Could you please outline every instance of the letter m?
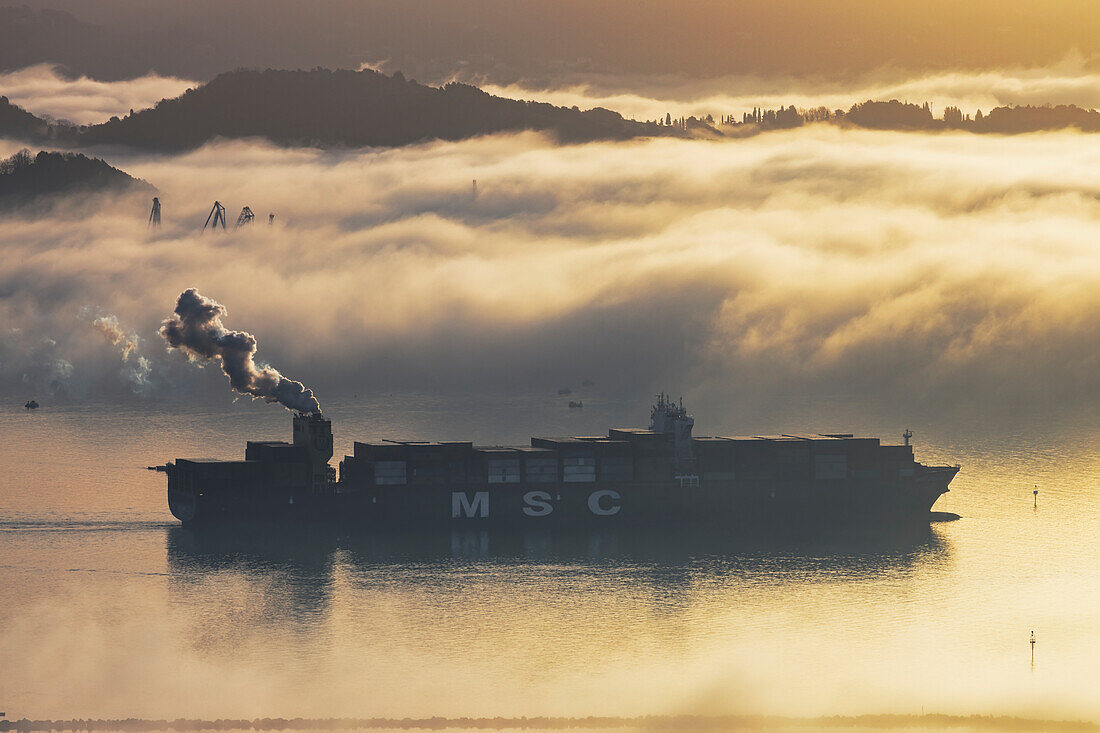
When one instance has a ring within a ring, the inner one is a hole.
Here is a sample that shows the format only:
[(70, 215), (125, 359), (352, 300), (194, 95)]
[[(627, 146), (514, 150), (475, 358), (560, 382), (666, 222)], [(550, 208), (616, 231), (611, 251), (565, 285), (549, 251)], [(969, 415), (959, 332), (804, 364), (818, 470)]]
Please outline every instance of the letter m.
[(489, 492), (474, 492), (473, 501), (468, 500), (466, 492), (452, 492), (452, 518), (469, 518), (478, 517), (485, 518), (489, 516)]

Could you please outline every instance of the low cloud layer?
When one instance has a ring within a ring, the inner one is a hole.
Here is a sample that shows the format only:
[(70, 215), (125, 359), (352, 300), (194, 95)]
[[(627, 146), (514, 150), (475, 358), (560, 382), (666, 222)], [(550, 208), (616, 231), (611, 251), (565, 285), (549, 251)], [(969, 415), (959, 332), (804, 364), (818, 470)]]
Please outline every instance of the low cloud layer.
[(502, 96), (547, 101), (561, 106), (606, 107), (639, 120), (663, 119), (667, 112), (674, 117), (734, 114), (738, 118), (755, 107), (774, 108), (793, 105), (803, 110), (823, 106), (831, 110), (849, 108), (855, 103), (867, 100), (885, 101), (893, 99), (930, 103), (937, 118), (947, 106), (956, 106), (969, 115), (999, 106), (1071, 104), (1087, 108), (1100, 108), (1100, 69), (1073, 54), (1059, 64), (1047, 67), (970, 71), (943, 71), (920, 76), (901, 75), (888, 69), (871, 72), (857, 79), (785, 78), (743, 76), (707, 79), (685, 79), (681, 77), (638, 77), (591, 76), (573, 83), (561, 82), (548, 86), (537, 82), (483, 85), (488, 92)]
[[(492, 94), (585, 109), (603, 106), (639, 120), (663, 119), (667, 113), (673, 116), (740, 115), (756, 107), (771, 108), (783, 107), (845, 109), (860, 101), (897, 99), (930, 104), (938, 117), (946, 106), (956, 106), (969, 114), (999, 106), (1072, 104), (1087, 108), (1100, 108), (1100, 66), (1073, 52), (1056, 65), (975, 71), (947, 70), (917, 76), (890, 69), (873, 70), (858, 77), (821, 78), (760, 76), (735, 76), (691, 79), (675, 75), (622, 76), (591, 74), (573, 78), (565, 74), (551, 84), (534, 80), (504, 84), (476, 74), (460, 73), (452, 78), (477, 84)], [(42, 64), (0, 74), (0, 94), (37, 115), (84, 124), (97, 123), (154, 105), (163, 98), (175, 97), (202, 82), (155, 74), (119, 81), (99, 81), (87, 77), (67, 78), (55, 67)], [(389, 59), (363, 62), (357, 66), (391, 73), (397, 69)]]
[(109, 82), (100, 81), (83, 76), (73, 79), (65, 78), (51, 65), (42, 64), (0, 74), (0, 95), (7, 96), (10, 101), (38, 115), (79, 124), (91, 124), (105, 121), (112, 116), (125, 116), (131, 109), (138, 110), (151, 106), (161, 99), (180, 95), (189, 87), (198, 86), (197, 82), (152, 74), (129, 80)]
[[(907, 408), (987, 410), (997, 406), (1094, 407), (1100, 403), (1100, 262), (1094, 253), (1100, 224), (1100, 175), (1090, 137), (1067, 133), (1011, 137), (903, 134), (818, 127), (723, 142), (666, 140), (556, 147), (537, 135), (504, 136), (383, 151), (318, 152), (244, 142), (215, 144), (176, 158), (103, 151), (110, 162), (160, 187), (164, 226), (147, 230), (148, 200), (122, 198), (40, 219), (10, 219), (0, 233), (0, 322), (22, 335), (5, 339), (0, 389), (26, 399), (25, 365), (62, 358), (73, 366), (66, 387), (73, 396), (103, 395), (117, 378), (118, 352), (73, 315), (93, 302), (150, 340), (181, 292), (190, 286), (218, 297), (263, 344), (265, 357), (312, 385), (319, 395), (386, 390), (551, 389), (588, 378), (619, 394), (644, 394), (662, 388), (747, 409), (793, 394), (867, 395)], [(180, 390), (225, 389), (158, 352), (152, 368)], [(226, 204), (231, 223), (245, 204), (257, 212), (257, 223), (226, 232), (200, 232), (214, 198)], [(44, 365), (36, 383), (57, 382)]]

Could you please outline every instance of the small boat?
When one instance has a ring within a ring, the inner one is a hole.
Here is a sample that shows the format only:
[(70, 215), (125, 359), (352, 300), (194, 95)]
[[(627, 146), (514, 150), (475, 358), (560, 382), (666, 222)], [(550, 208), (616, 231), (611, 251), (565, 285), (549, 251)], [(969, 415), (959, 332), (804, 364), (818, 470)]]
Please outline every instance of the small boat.
[(567, 406), (571, 409), (579, 409), (583, 408), (583, 401), (570, 401)]

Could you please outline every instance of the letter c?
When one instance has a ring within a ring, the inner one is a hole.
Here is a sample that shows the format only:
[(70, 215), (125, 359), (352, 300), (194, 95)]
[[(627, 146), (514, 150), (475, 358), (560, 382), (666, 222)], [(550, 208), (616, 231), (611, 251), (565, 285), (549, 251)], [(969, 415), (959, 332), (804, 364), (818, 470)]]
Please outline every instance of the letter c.
[(618, 492), (611, 490), (601, 490), (592, 493), (589, 497), (588, 502), (588, 506), (592, 514), (599, 516), (609, 516), (617, 514), (620, 510), (621, 506), (617, 504), (605, 508), (601, 503), (601, 500), (606, 497), (615, 500), (620, 500), (621, 496)]

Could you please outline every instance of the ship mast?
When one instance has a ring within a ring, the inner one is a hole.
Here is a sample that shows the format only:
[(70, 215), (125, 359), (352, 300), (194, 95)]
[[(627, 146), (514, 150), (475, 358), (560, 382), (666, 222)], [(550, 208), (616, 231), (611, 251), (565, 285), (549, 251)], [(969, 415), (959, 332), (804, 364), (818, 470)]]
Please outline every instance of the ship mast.
[(678, 461), (684, 462), (693, 461), (692, 438), (692, 431), (694, 424), (694, 419), (683, 406), (682, 396), (678, 404), (662, 391), (657, 397), (657, 401), (651, 412), (650, 430), (656, 433), (673, 434), (674, 440), (676, 457)]

